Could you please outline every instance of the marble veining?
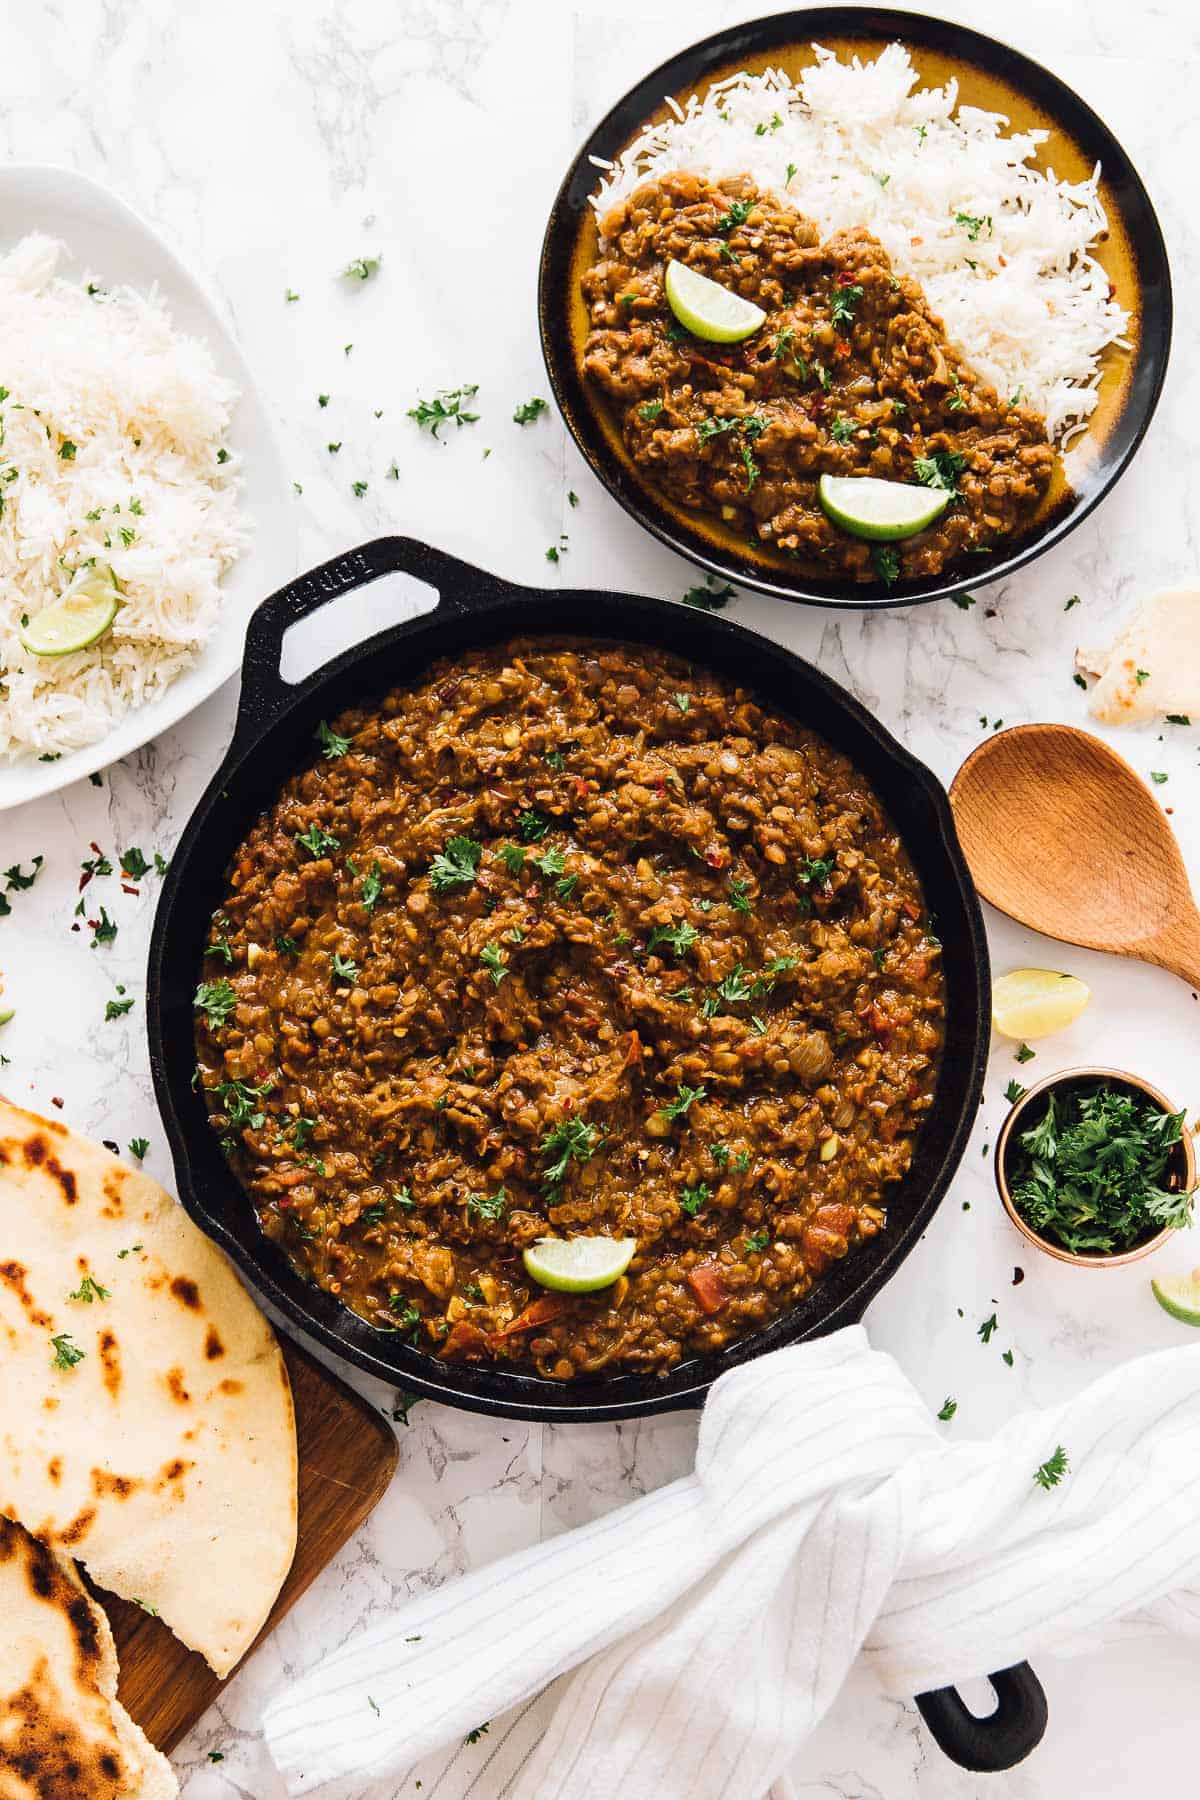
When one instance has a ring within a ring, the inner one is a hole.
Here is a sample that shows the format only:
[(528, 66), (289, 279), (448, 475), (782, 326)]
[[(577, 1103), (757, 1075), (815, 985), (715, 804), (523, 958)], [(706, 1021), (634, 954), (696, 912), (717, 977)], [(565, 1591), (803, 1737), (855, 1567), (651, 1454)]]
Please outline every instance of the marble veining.
[[(635, 77), (689, 40), (756, 10), (727, 0), (695, 0), (685, 9), (626, 0), (216, 0), (180, 7), (163, 0), (30, 0), (7, 19), (0, 68), (0, 156), (70, 165), (105, 180), (150, 218), (219, 297), (257, 374), (294, 479), (302, 567), (389, 529), (410, 532), (527, 584), (611, 587), (678, 597), (696, 574), (626, 519), (592, 480), (553, 414), (518, 429), (512, 408), (545, 388), (533, 312), (535, 260), (547, 206), (581, 134)], [(1163, 0), (1134, 14), (1118, 0), (1011, 0), (1004, 13), (973, 0), (931, 9), (1002, 36), (1051, 64), (1109, 119), (1147, 181), (1169, 237), (1177, 305), (1176, 351), (1161, 409), (1134, 468), (1090, 520), (1033, 568), (978, 592), (977, 605), (840, 616), (740, 595), (728, 615), (804, 653), (848, 687), (945, 779), (997, 720), (1088, 721), (1071, 673), (1077, 634), (1100, 639), (1140, 593), (1197, 577), (1200, 489), (1190, 478), (1200, 383), (1195, 356), (1200, 259), (1194, 225), (1200, 30), (1185, 0)], [(370, 1522), (235, 1681), (178, 1753), (189, 1800), (282, 1800), (257, 1730), (263, 1696), (405, 1597), (652, 1489), (690, 1466), (696, 1423), (689, 1413), (616, 1426), (536, 1426), (482, 1419), (420, 1401), (401, 1423), (399, 1475)], [(0, 924), (0, 981), (18, 1016), (0, 1035), (8, 1094), (118, 1143), (149, 1137), (148, 1170), (171, 1183), (143, 1038), (144, 965), (157, 882), (150, 874), (130, 896), (111, 878), (88, 891), (119, 922), (117, 941), (94, 951), (73, 916), (81, 861), (134, 846), (166, 856), (230, 738), (236, 693), (226, 688), (175, 730), (102, 776), (0, 818), (0, 867), (44, 855), (45, 873)], [(1052, 1402), (1127, 1357), (1180, 1340), (1148, 1293), (1148, 1265), (1089, 1275), (1031, 1256), (999, 1211), (987, 1158), (1016, 1064), (999, 1040), (971, 1147), (952, 1191), (917, 1249), (867, 1314), (872, 1341), (894, 1353), (934, 1408), (955, 1396), (954, 1435), (983, 1434), (1019, 1406)], [(1116, 1800), (1172, 1789), (1193, 1758), (1194, 1664), (1183, 1647), (1164, 1639), (1042, 1666), (1052, 1708), (1048, 1740), (1024, 1768), (985, 1781), (951, 1767), (929, 1742), (915, 1713), (856, 1670), (794, 1771), (800, 1800), (1048, 1800), (1079, 1791)], [(1074, 1029), (1040, 1047), (1032, 1074), (1090, 1058), (1135, 1067), (1193, 1110), (1200, 1106), (1197, 997), (1164, 973), (1043, 941), (993, 914), (987, 920), (996, 967), (1048, 962), (1089, 980), (1094, 1000)], [(1200, 871), (1196, 778), (1200, 730), (1161, 728), (1110, 737), (1137, 769), (1169, 775), (1160, 789), (1193, 871)], [(404, 417), (417, 394), (478, 381), (480, 424), (434, 444)], [(382, 273), (366, 286), (336, 279), (349, 257), (383, 252)], [(326, 629), (347, 643), (362, 633), (362, 605), (344, 599)], [(352, 1382), (390, 1418), (392, 1390), (350, 1372)], [(1200, 1260), (1182, 1240), (1157, 1256), (1163, 1270)], [(131, 1014), (103, 1021), (118, 982), (136, 998)], [(986, 1347), (977, 1326), (995, 1310), (999, 1329)], [(544, 555), (564, 532), (568, 543), (556, 571)], [(393, 1792), (415, 1796), (416, 1769)]]

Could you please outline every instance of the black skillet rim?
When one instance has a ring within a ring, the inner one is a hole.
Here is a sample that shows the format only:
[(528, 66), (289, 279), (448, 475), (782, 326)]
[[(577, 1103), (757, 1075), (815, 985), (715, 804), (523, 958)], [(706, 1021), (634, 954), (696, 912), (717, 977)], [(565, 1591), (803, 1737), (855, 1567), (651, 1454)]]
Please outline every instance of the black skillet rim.
[[(658, 541), (723, 580), (786, 601), (834, 609), (871, 610), (930, 603), (1004, 580), (1061, 541), (1089, 516), (1125, 473), (1147, 433), (1165, 382), (1173, 330), (1172, 282), (1164, 235), (1146, 186), (1117, 138), (1092, 107), (1055, 73), (1004, 42), (951, 21), (902, 10), (833, 5), (770, 15), (717, 31), (676, 53), (639, 80), (608, 110), (571, 161), (550, 210), (539, 259), (537, 309), (543, 359), (556, 404), (577, 447), (593, 473), (619, 505)], [(734, 59), (821, 37), (900, 38), (914, 46), (957, 55), (1022, 87), (1102, 166), (1129, 236), (1137, 269), (1141, 328), (1127, 392), (1102, 451), (1098, 473), (1074, 505), (1063, 506), (1040, 530), (1001, 561), (946, 579), (907, 584), (902, 592), (879, 584), (847, 587), (797, 576), (794, 581), (713, 549), (702, 533), (691, 534), (657, 503), (653, 490), (634, 479), (616, 462), (595, 419), (595, 407), (575, 365), (563, 314), (577, 225), (597, 176), (590, 155), (612, 158), (670, 93), (678, 93)]]
[[(530, 590), (502, 581), (410, 539), (378, 539), (305, 575), (262, 604), (250, 624), (237, 729), (225, 759), (186, 824), (159, 895), (149, 956), (147, 1014), (152, 1074), (185, 1209), (290, 1323), (370, 1374), (420, 1394), (489, 1415), (566, 1422), (624, 1419), (698, 1404), (718, 1375), (756, 1356), (852, 1324), (918, 1241), (956, 1173), (977, 1113), (989, 1043), (988, 955), (982, 915), (957, 838), (947, 797), (938, 780), (839, 684), (779, 645), (729, 621), (663, 601), (596, 590)], [(470, 1365), (444, 1364), (374, 1330), (326, 1292), (302, 1281), (259, 1228), (251, 1203), (222, 1156), (193, 1084), (191, 995), (226, 862), (253, 817), (290, 771), (307, 759), (313, 727), (364, 691), (363, 671), (373, 666), (372, 691), (414, 678), (438, 656), (524, 632), (658, 642), (701, 664), (737, 672), (784, 711), (801, 711), (856, 761), (890, 807), (923, 815), (924, 839), (904, 836), (926, 891), (936, 886), (939, 923), (947, 924), (948, 1042), (933, 1108), (920, 1137), (914, 1169), (892, 1201), (893, 1227), (829, 1271), (812, 1302), (714, 1357), (691, 1359), (667, 1377), (635, 1375), (561, 1384)], [(279, 681), (276, 664), (281, 631), (335, 594), (398, 569), (438, 586), (442, 601), (433, 613), (377, 633), (292, 688)], [(780, 695), (784, 688), (799, 698), (791, 707)]]

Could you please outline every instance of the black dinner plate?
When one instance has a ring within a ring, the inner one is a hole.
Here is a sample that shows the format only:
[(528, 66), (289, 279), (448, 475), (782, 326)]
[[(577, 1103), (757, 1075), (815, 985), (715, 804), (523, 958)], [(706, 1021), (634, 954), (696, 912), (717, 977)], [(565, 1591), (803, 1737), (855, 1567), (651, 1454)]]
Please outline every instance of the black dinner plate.
[[(1166, 247), (1150, 198), (1128, 155), (1098, 115), (1058, 77), (1021, 53), (981, 33), (920, 14), (867, 7), (825, 6), (783, 13), (725, 29), (685, 49), (642, 78), (597, 124), (566, 173), (551, 212), (541, 254), (538, 303), (542, 347), (551, 386), (568, 428), (592, 470), (624, 509), (662, 542), (723, 579), (783, 599), (833, 607), (899, 606), (940, 599), (1009, 575), (1062, 539), (1090, 513), (1127, 468), (1148, 428), (1165, 378), (1172, 330), (1172, 293)], [(718, 523), (679, 507), (637, 473), (602, 399), (582, 375), (582, 348), (588, 325), (578, 283), (594, 252), (597, 231), (589, 198), (600, 176), (591, 158), (615, 159), (647, 122), (666, 115), (665, 96), (684, 97), (737, 70), (778, 66), (794, 77), (812, 58), (812, 43), (872, 57), (894, 39), (906, 44), (924, 85), (939, 85), (952, 75), (959, 82), (959, 100), (1008, 115), (1013, 129), (1046, 128), (1054, 135), (1041, 154), (1061, 178), (1082, 179), (1099, 161), (1110, 231), (1096, 253), (1131, 319), (1131, 350), (1108, 352), (1099, 401), (1087, 433), (1076, 439), (1035, 523), (1007, 554), (956, 573), (895, 586), (821, 581), (803, 573), (781, 553), (753, 548)]]

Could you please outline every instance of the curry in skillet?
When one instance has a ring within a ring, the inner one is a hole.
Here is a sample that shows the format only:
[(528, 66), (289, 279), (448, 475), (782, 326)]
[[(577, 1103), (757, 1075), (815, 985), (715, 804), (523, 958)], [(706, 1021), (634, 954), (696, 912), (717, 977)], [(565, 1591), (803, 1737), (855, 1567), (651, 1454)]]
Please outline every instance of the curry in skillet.
[[(420, 683), (322, 724), (308, 763), (255, 825), (231, 864), (196, 997), (199, 1071), (214, 1125), (269, 1234), (303, 1273), (372, 1323), (443, 1359), (489, 1360), (559, 1379), (600, 1370), (659, 1371), (760, 1329), (801, 1302), (833, 1262), (884, 1227), (888, 1190), (905, 1172), (934, 1088), (945, 1012), (939, 950), (909, 858), (868, 784), (846, 758), (739, 687), (655, 649), (569, 639), (516, 641), (437, 665)], [(521, 1253), (538, 1239), (586, 1236), (636, 1239), (628, 1273), (598, 1293), (547, 1292), (528, 1276)]]

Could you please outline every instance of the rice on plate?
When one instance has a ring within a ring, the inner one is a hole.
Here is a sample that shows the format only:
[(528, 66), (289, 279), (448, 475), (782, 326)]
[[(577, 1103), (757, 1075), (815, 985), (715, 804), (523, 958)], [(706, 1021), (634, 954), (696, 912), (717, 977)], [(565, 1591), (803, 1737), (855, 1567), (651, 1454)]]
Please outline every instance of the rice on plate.
[(880, 241), (898, 270), (918, 281), (952, 339), (1002, 396), (1011, 395), (1045, 415), (1048, 438), (1062, 449), (1085, 427), (1096, 405), (1105, 349), (1126, 344), (1127, 313), (1113, 300), (1108, 275), (1090, 252), (1108, 228), (1096, 168), (1089, 180), (1073, 184), (1032, 166), (1049, 132), (1007, 132), (1007, 117), (959, 104), (957, 82), (921, 89), (907, 48), (892, 42), (872, 61), (841, 62), (833, 51), (814, 45), (816, 61), (794, 82), (779, 69), (729, 75), (683, 105), (666, 96), (674, 117), (644, 129), (614, 164), (592, 159), (606, 171), (591, 201), (600, 217), (647, 180), (681, 169), (713, 179), (743, 174), (814, 221), (824, 237), (860, 225)]
[[(124, 287), (109, 290), (59, 273), (66, 247), (49, 237), (31, 233), (0, 260), (0, 651), (0, 757), (52, 759), (105, 737), (123, 713), (158, 695), (195, 659), (216, 628), (222, 604), (220, 581), (249, 540), (239, 501), (239, 464), (225, 443), (239, 390), (219, 374), (207, 345), (176, 331), (159, 297)], [(111, 629), (87, 648), (56, 656), (35, 654), (21, 639), (31, 620), (90, 571), (111, 572), (119, 603)]]

